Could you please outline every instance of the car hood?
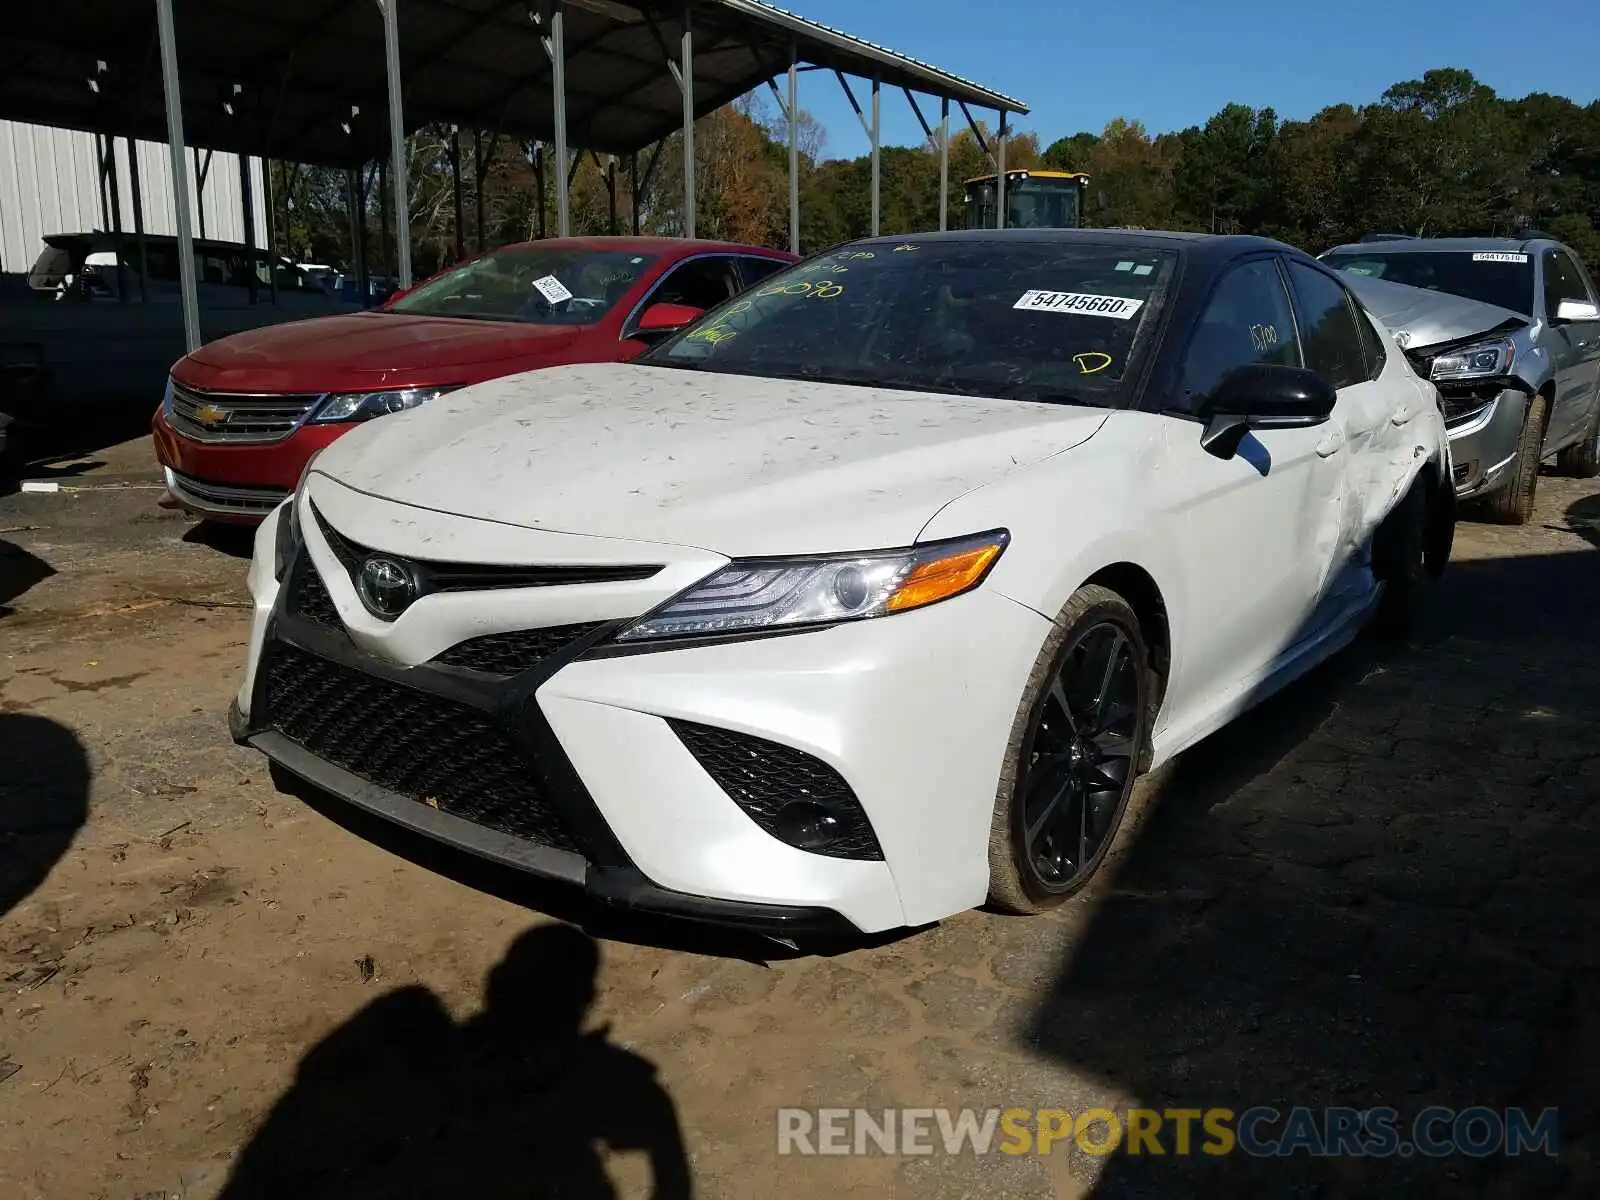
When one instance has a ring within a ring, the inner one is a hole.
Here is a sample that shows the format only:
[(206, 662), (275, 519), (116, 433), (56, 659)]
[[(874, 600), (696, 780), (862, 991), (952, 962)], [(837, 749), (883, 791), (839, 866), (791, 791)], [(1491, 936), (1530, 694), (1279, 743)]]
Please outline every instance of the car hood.
[(1530, 324), (1529, 318), (1508, 309), (1455, 295), (1340, 271), (1345, 282), (1369, 310), (1393, 332), (1404, 350), (1418, 350), (1483, 334), (1520, 329)]
[(1087, 440), (1107, 418), (1107, 410), (877, 389), (606, 363), (526, 372), (478, 385), (353, 430), (318, 457), (314, 469), (364, 493), (432, 510), (545, 530), (694, 546), (733, 556), (838, 551), (910, 544), (939, 507), (974, 488)]
[(297, 377), (283, 386), (305, 386), (299, 377), (309, 371), (321, 376), (353, 373), (378, 374), (457, 367), (516, 358), (540, 357), (560, 351), (582, 336), (583, 327), (538, 325), (518, 322), (495, 322), (380, 312), (358, 312), (272, 325), (231, 335), (201, 346), (187, 360), (207, 369), (246, 372), (256, 376), (272, 372)]

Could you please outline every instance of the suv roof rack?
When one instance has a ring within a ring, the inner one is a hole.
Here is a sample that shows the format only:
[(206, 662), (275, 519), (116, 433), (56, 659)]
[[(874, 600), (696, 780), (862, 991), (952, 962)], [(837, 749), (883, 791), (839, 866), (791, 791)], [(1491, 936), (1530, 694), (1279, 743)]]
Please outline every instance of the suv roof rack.
[(1412, 235), (1400, 233), (1367, 233), (1360, 238), (1360, 243), (1368, 243), (1409, 240), (1419, 240), (1416, 235)]

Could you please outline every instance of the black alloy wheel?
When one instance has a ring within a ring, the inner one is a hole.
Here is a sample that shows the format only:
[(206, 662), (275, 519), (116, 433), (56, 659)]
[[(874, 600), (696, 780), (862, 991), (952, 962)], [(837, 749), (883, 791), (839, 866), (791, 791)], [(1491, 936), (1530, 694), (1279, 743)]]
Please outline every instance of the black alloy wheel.
[(991, 843), (991, 898), (1003, 908), (1031, 913), (1055, 905), (1085, 885), (1109, 852), (1143, 761), (1149, 733), (1152, 677), (1137, 620), (1122, 598), (1100, 587), (1083, 588), (1064, 609), (1055, 646), (1048, 646), (1031, 680), (1026, 723), (1013, 743), (1002, 778), (1003, 829), (998, 815)]

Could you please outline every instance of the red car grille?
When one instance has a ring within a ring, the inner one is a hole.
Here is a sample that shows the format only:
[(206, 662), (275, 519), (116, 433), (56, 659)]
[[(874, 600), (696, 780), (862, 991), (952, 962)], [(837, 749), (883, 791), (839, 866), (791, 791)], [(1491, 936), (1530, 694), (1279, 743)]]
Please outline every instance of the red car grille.
[(319, 394), (252, 394), (213, 392), (193, 388), (173, 380), (167, 414), (168, 422), (176, 431), (193, 440), (208, 443), (266, 443), (280, 440), (294, 431), (323, 397)]

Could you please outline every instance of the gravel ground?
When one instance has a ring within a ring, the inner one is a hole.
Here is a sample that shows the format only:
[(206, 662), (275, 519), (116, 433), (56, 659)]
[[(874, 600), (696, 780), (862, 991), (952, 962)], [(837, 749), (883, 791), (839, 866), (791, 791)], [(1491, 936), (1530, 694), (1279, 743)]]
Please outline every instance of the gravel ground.
[[(1358, 647), (1147, 781), (1113, 867), (1093, 892), (1041, 920), (972, 912), (906, 936), (794, 955), (760, 940), (605, 917), (573, 898), (276, 791), (259, 756), (230, 744), (224, 718), (246, 639), (242, 537), (209, 537), (161, 510), (147, 442), (137, 440), (39, 471), (62, 491), (0, 497), (0, 1197), (635, 1195), (753, 1196), (1100, 1197), (1595, 1194), (1592, 1063), (1600, 1062), (1600, 827), (1595, 806), (1600, 744), (1600, 489), (1546, 476), (1536, 522), (1520, 530), (1465, 524), (1429, 629), (1407, 650)], [(1289, 1108), (1294, 1105), (1560, 1107), (1560, 1156), (1382, 1159), (1112, 1154), (779, 1157), (773, 1111), (781, 1106)]]

